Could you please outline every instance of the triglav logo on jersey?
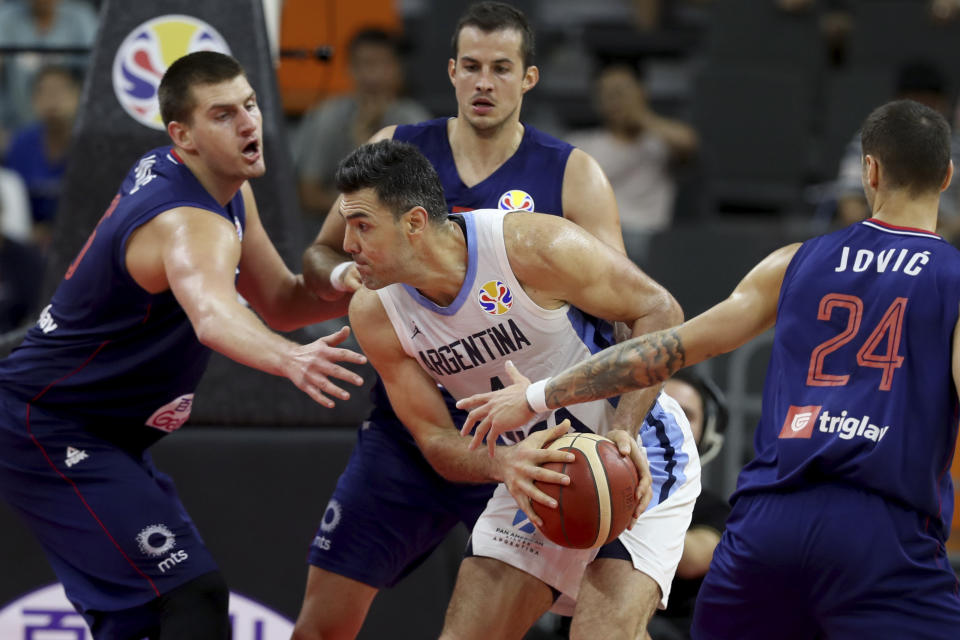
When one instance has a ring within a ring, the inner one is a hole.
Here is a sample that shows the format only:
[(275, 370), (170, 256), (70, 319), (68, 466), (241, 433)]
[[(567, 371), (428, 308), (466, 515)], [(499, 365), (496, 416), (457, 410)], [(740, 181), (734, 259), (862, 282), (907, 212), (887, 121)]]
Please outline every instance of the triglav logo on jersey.
[(790, 405), (779, 438), (796, 439), (810, 439), (817, 416), (821, 410), (821, 406), (805, 406), (801, 407)]
[(498, 204), (499, 209), (508, 211), (521, 210), (532, 212), (534, 211), (534, 201), (531, 195), (522, 190), (517, 189), (513, 189), (504, 193), (500, 198)]
[(157, 99), (157, 90), (163, 74), (172, 62), (189, 53), (206, 50), (229, 54), (230, 50), (224, 38), (209, 24), (188, 15), (163, 15), (143, 23), (131, 31), (117, 50), (112, 72), (114, 90), (119, 102), (126, 112), (139, 123), (158, 130), (164, 130)]
[(511, 307), (513, 303), (513, 295), (509, 288), (501, 281), (489, 281), (483, 285), (478, 292), (478, 302), (481, 308), (487, 313), (491, 315), (501, 315), (507, 312)]
[(791, 405), (779, 436), (781, 438), (811, 438), (814, 429), (821, 433), (834, 434), (841, 439), (849, 440), (855, 437), (862, 437), (878, 443), (883, 437), (890, 427), (872, 424), (869, 414), (857, 417), (848, 415), (847, 410), (841, 410), (839, 414), (832, 414), (821, 406), (813, 406), (797, 407)]

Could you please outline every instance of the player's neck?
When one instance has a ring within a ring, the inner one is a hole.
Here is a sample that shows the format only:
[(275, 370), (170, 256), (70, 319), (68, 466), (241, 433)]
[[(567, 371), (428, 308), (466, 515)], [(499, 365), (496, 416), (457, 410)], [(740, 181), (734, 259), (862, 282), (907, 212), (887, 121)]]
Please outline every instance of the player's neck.
[(468, 266), (467, 242), (458, 223), (448, 220), (438, 230), (420, 254), (424, 257), (418, 267), (419, 276), (415, 282), (410, 282), (422, 295), (442, 307), (446, 307), (453, 303), (462, 289)]
[(936, 230), (939, 199), (936, 195), (916, 197), (902, 190), (879, 193), (876, 195), (872, 217), (887, 223), (898, 226), (927, 230), (932, 232)]
[(244, 182), (244, 179), (225, 179), (218, 176), (208, 168), (195, 156), (178, 149), (178, 155), (204, 188), (220, 205), (225, 207), (233, 198)]
[(457, 169), (462, 181), (468, 186), (472, 186), (486, 179), (508, 160), (517, 151), (523, 138), (524, 128), (519, 120), (509, 119), (499, 126), (489, 129), (478, 129), (461, 117), (456, 117), (448, 122), (448, 137)]

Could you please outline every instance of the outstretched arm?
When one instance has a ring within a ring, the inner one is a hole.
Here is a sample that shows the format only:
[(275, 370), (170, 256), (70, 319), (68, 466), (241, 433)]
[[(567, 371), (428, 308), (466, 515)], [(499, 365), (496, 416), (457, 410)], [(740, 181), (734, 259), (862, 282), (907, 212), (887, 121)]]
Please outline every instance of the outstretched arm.
[(161, 214), (135, 231), (127, 243), (126, 260), (129, 273), (142, 288), (153, 293), (170, 290), (186, 313), (200, 342), (236, 361), (271, 374), (285, 376), (320, 404), (331, 408), (334, 403), (325, 393), (346, 400), (349, 394), (331, 382), (328, 375), (359, 385), (363, 381), (356, 374), (338, 365), (336, 361), (363, 363), (366, 358), (350, 350), (332, 348), (347, 337), (345, 330), (307, 345), (298, 345), (269, 330), (255, 313), (241, 303), (234, 282), (242, 250), (235, 226), (210, 211), (189, 207), (180, 207)]
[(237, 284), (237, 289), (270, 327), (278, 331), (288, 331), (329, 319), (346, 315), (348, 300), (325, 301), (314, 296), (306, 286), (302, 275), (293, 274), (286, 266), (263, 227), (253, 193), (248, 182), (241, 188), (246, 212), (246, 224), (243, 237)]
[[(617, 205), (610, 182), (600, 166), (592, 156), (578, 148), (570, 154), (565, 170), (562, 196), (564, 216), (619, 253), (626, 255)], [(627, 321), (615, 323), (617, 342), (681, 323), (683, 319), (679, 306), (666, 291), (650, 278), (646, 278), (634, 290), (651, 302), (650, 308), (653, 312), (638, 316), (632, 324)], [(649, 388), (624, 394), (619, 400), (613, 424), (615, 430), (623, 430), (634, 435), (655, 401), (660, 388)]]
[(543, 410), (614, 396), (633, 389), (647, 387), (661, 382), (681, 368), (733, 350), (773, 326), (783, 277), (789, 263), (799, 246), (795, 244), (776, 250), (750, 271), (727, 299), (681, 325), (629, 340), (609, 348), (551, 378), (530, 385), (523, 379), (500, 391), (479, 394), (458, 402), (458, 407), (471, 410), (461, 432), (465, 434), (476, 424), (473, 447), (485, 437), (493, 437), (526, 422), (534, 413), (531, 407)]

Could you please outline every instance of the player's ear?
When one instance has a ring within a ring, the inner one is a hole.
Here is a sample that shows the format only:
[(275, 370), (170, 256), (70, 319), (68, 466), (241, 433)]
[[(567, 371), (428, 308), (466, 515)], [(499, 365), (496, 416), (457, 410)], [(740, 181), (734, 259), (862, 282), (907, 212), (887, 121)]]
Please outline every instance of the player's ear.
[(175, 146), (192, 151), (193, 145), (190, 127), (178, 121), (170, 121), (167, 126), (167, 130), (168, 134)]
[(403, 214), (402, 221), (404, 231), (410, 235), (422, 233), (428, 225), (429, 219), (427, 211), (422, 206), (415, 206)]
[(876, 159), (872, 155), (866, 154), (863, 159), (864, 173), (864, 179), (865, 185), (869, 185), (870, 188), (877, 189), (880, 175), (880, 167)]
[(456, 62), (452, 57), (448, 61), (448, 76), (451, 82), (451, 83), (455, 85)]
[(539, 82), (539, 71), (538, 66), (532, 65), (527, 67), (524, 76), (522, 83), (522, 91), (525, 93), (534, 87)]
[(941, 185), (940, 190), (942, 192), (948, 188), (952, 180), (954, 172), (955, 167), (952, 158), (949, 163), (948, 169)]

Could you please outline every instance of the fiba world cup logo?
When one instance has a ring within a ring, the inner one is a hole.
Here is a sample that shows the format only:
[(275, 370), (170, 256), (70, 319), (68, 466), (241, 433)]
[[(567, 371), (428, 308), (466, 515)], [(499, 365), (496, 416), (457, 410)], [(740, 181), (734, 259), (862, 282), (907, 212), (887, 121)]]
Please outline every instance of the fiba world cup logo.
[(114, 90), (120, 104), (133, 119), (146, 126), (160, 130), (164, 130), (157, 99), (157, 90), (162, 76), (172, 62), (189, 53), (205, 50), (229, 54), (230, 50), (224, 38), (210, 25), (193, 17), (184, 15), (163, 15), (143, 23), (131, 31), (117, 50), (113, 65), (112, 74)]
[(513, 295), (509, 288), (501, 281), (489, 281), (482, 286), (478, 293), (478, 301), (481, 308), (487, 313), (491, 315), (501, 315), (507, 312), (513, 304)]
[(534, 212), (534, 201), (531, 195), (522, 190), (517, 189), (513, 189), (504, 193), (499, 200), (498, 205), (501, 210), (513, 211), (518, 210)]

